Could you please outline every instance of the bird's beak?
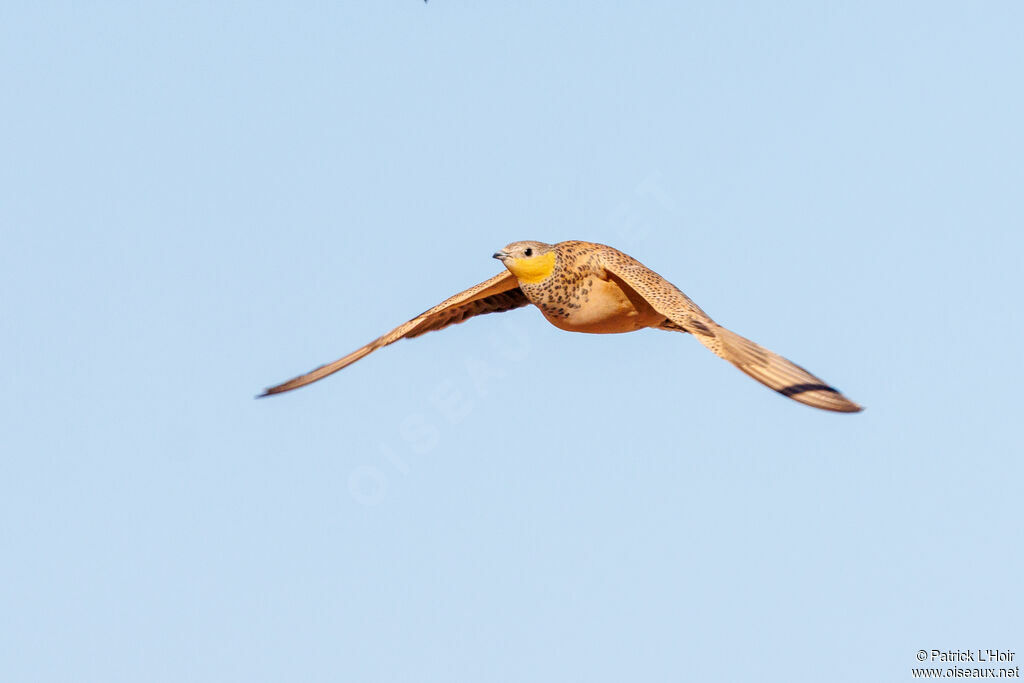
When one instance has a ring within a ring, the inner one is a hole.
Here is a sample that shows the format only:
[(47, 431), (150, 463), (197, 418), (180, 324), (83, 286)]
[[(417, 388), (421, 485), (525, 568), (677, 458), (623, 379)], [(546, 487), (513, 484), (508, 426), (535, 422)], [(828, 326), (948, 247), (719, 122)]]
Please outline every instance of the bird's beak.
[(494, 253), (491, 257), (499, 260), (504, 261), (504, 259), (508, 257), (508, 254), (503, 250)]

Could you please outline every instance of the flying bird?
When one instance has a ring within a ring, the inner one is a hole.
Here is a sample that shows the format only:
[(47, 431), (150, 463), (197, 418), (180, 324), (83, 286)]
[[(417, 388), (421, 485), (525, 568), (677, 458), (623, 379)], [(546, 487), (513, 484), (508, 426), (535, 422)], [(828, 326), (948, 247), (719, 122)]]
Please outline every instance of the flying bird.
[(565, 331), (591, 333), (622, 333), (651, 328), (692, 334), (700, 343), (756, 380), (786, 397), (813, 407), (836, 412), (860, 412), (862, 407), (846, 398), (841, 392), (801, 367), (716, 323), (682, 291), (635, 259), (611, 247), (582, 241), (567, 241), (552, 245), (535, 241), (512, 242), (492, 256), (501, 261), (507, 270), (450, 298), (346, 356), (267, 390), (261, 396), (277, 394), (310, 384), (344, 368), (383, 346), (462, 322), (474, 316), (507, 311), (534, 304), (551, 324)]

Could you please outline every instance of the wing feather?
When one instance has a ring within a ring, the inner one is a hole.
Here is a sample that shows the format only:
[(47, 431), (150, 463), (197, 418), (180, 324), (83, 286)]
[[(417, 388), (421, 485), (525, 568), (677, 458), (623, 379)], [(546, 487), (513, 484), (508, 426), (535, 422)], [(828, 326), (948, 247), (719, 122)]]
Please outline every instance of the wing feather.
[(359, 360), (377, 349), (404, 338), (411, 338), (461, 322), (478, 315), (506, 311), (525, 306), (529, 302), (519, 287), (517, 279), (509, 272), (505, 271), (448, 299), (357, 350), (333, 362), (319, 367), (312, 371), (267, 389), (260, 397), (286, 392), (309, 384), (336, 372)]
[(706, 347), (720, 357), (728, 361), (749, 376), (786, 397), (813, 407), (838, 412), (859, 412), (863, 408), (842, 395), (838, 390), (791, 361), (719, 325), (688, 297), (672, 284), (631, 257), (608, 247), (602, 254), (601, 264), (616, 280), (632, 289), (668, 320), (661, 327), (690, 332)]

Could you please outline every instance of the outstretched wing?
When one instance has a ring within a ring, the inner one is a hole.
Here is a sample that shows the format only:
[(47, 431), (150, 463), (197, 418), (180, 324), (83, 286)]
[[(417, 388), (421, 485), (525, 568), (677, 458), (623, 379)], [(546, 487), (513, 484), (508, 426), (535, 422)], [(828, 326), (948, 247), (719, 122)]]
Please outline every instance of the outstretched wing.
[(519, 287), (517, 279), (509, 272), (505, 271), (448, 299), (344, 357), (281, 384), (268, 388), (260, 397), (285, 392), (307, 385), (342, 369), (378, 349), (403, 338), (412, 338), (428, 332), (463, 322), (473, 316), (510, 310), (524, 306), (529, 302)]
[(610, 248), (602, 253), (601, 265), (620, 285), (629, 287), (667, 318), (662, 327), (692, 333), (703, 345), (751, 377), (781, 394), (799, 402), (821, 409), (839, 412), (859, 412), (863, 408), (842, 395), (839, 391), (811, 373), (781, 356), (715, 323), (706, 313), (675, 286), (628, 255)]

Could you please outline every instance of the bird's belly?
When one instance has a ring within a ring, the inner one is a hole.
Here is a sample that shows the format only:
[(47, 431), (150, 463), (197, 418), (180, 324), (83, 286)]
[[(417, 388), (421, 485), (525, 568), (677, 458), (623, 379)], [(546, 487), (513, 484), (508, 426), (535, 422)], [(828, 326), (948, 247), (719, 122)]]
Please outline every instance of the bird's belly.
[(624, 291), (615, 281), (594, 279), (587, 295), (581, 297), (574, 302), (578, 307), (563, 308), (561, 314), (557, 310), (543, 311), (549, 322), (561, 329), (568, 331), (601, 334), (629, 332), (648, 327), (655, 327), (665, 320), (665, 316), (656, 312), (646, 301), (630, 290)]

